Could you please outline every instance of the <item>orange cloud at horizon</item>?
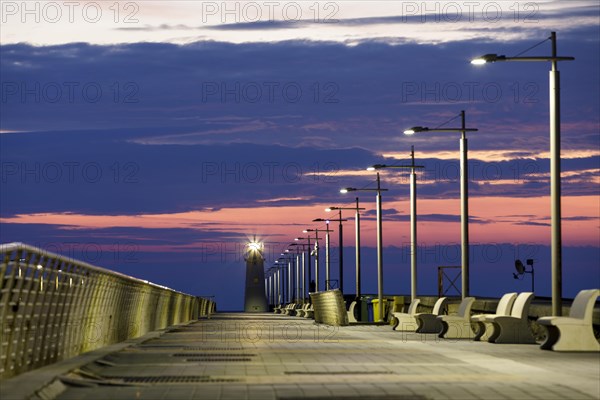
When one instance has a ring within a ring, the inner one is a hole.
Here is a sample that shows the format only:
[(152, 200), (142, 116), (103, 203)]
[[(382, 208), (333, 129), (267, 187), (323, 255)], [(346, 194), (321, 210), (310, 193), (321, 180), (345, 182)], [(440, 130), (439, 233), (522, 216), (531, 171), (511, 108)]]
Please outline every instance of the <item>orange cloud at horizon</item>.
[[(283, 241), (293, 241), (294, 237), (302, 236), (302, 229), (325, 225), (311, 221), (316, 218), (338, 217), (336, 213), (325, 213), (324, 208), (332, 204), (315, 204), (308, 206), (297, 206), (293, 205), (279, 206), (272, 205), (249, 208), (232, 208), (174, 213), (127, 215), (91, 215), (71, 213), (51, 213), (19, 214), (12, 217), (0, 218), (0, 223), (61, 225), (61, 229), (98, 229), (120, 227), (155, 229), (186, 228), (211, 232), (235, 232), (241, 234), (263, 233), (267, 237), (279, 237)], [(470, 197), (470, 215), (478, 221), (470, 223), (470, 243), (525, 243), (550, 244), (550, 198), (545, 196), (528, 198), (488, 197)], [(593, 196), (562, 197), (563, 227), (563, 244), (568, 245), (598, 245), (600, 212), (598, 206), (598, 198)], [(418, 239), (419, 243), (458, 243), (460, 239), (460, 225), (458, 221), (428, 221), (424, 215), (440, 214), (458, 217), (460, 212), (458, 199), (419, 199), (418, 204)], [(383, 205), (385, 209), (396, 209), (407, 218), (402, 221), (384, 219), (384, 245), (400, 246), (409, 242), (408, 201), (386, 201), (384, 196)], [(361, 222), (362, 243), (367, 246), (375, 246), (375, 218), (365, 216)], [(354, 214), (351, 210), (343, 211), (343, 217), (349, 220), (345, 225), (345, 246), (354, 244)], [(374, 201), (362, 200), (361, 205), (371, 211), (374, 207)], [(337, 242), (337, 231), (332, 235), (332, 243)], [(337, 222), (330, 225), (336, 231)]]

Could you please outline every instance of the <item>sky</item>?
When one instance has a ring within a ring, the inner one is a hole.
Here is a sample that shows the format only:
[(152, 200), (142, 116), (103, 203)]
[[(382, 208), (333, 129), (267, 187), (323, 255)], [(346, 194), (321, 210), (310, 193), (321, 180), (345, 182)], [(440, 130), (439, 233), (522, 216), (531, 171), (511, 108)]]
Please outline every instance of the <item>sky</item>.
[[(254, 237), (264, 242), (267, 267), (306, 229), (326, 228), (312, 219), (334, 217), (323, 210), (329, 206), (352, 207), (355, 195), (338, 193), (341, 187), (373, 188), (376, 176), (365, 168), (375, 163), (408, 164), (413, 145), (416, 163), (425, 167), (418, 172), (418, 294), (437, 295), (437, 266), (460, 266), (459, 133), (447, 132), (403, 135), (405, 128), (416, 126), (459, 128), (459, 113), (464, 109), (469, 133), (469, 213), (472, 295), (499, 296), (505, 292), (530, 290), (531, 276), (513, 280), (514, 259), (534, 259), (536, 295), (550, 296), (550, 228), (548, 63), (498, 63), (474, 67), (468, 61), (483, 54), (546, 56), (551, 52), (549, 32), (557, 31), (559, 56), (575, 56), (575, 61), (559, 62), (561, 77), (563, 282), (565, 297), (573, 297), (581, 289), (600, 286), (600, 177), (600, 7), (596, 1), (458, 1), (415, 2), (411, 1), (136, 1), (21, 2), (1, 0), (0, 44), (0, 243), (23, 242), (194, 295), (215, 297), (220, 310), (240, 310), (243, 306), (245, 244)], [(409, 294), (409, 180), (406, 171), (382, 170), (383, 199), (384, 293)], [(373, 192), (359, 192), (362, 220), (363, 293), (376, 293), (375, 202)], [(354, 214), (344, 211), (344, 292), (354, 292)], [(337, 223), (331, 236), (333, 280), (338, 278), (339, 240)]]

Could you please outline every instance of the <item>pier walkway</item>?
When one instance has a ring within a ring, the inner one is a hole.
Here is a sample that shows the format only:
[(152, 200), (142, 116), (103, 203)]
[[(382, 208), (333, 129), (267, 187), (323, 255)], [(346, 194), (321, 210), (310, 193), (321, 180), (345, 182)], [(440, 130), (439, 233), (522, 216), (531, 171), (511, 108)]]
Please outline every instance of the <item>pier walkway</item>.
[(390, 326), (360, 325), (333, 327), (315, 324), (312, 320), (268, 314), (220, 313), (205, 319), (151, 333), (143, 337), (90, 352), (71, 359), (32, 371), (2, 382), (2, 399), (19, 398), (100, 399), (274, 399), (318, 398), (339, 399), (519, 399), (600, 399), (600, 353), (561, 353), (540, 350), (538, 345), (506, 345), (458, 340), (439, 339), (436, 335), (394, 332)]

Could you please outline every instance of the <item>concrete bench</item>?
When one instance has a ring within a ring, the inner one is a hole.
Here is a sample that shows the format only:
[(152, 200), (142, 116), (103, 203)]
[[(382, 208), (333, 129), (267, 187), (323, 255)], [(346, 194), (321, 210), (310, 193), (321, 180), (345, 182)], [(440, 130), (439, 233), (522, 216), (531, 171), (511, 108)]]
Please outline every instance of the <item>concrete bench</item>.
[(485, 322), (491, 323), (493, 327), (488, 341), (494, 343), (532, 344), (536, 343), (528, 323), (529, 306), (534, 297), (534, 293), (530, 292), (523, 292), (518, 295), (513, 305), (510, 315), (504, 316), (489, 316), (485, 317)]
[(448, 300), (447, 297), (440, 297), (436, 302), (433, 309), (432, 313), (419, 313), (415, 314), (417, 321), (419, 326), (416, 331), (418, 333), (439, 333), (442, 329), (441, 321), (436, 318), (446, 309)]
[(559, 351), (600, 351), (600, 345), (594, 335), (593, 329), (592, 318), (595, 301), (600, 294), (600, 289), (581, 290), (575, 298), (571, 306), (569, 317), (543, 317), (538, 319), (537, 323), (543, 326), (547, 329), (547, 339), (541, 344), (541, 349)]
[(421, 299), (414, 299), (411, 303), (406, 313), (400, 312), (393, 312), (393, 316), (395, 319), (395, 324), (392, 330), (401, 331), (405, 331), (414, 332), (418, 329), (418, 324), (416, 319), (417, 309)]
[(314, 309), (312, 304), (310, 304), (310, 307), (304, 311), (304, 313), (303, 317), (306, 318), (314, 318)]
[(355, 316), (355, 309), (358, 304), (357, 301), (352, 301), (352, 304), (351, 302), (348, 312), (347, 310), (349, 322), (352, 323), (357, 323), (358, 321)]
[(475, 323), (477, 327), (477, 331), (473, 339), (476, 341), (484, 341), (488, 340), (492, 333), (493, 327), (491, 323), (486, 323), (485, 321), (486, 317), (505, 316), (510, 315), (514, 302), (517, 296), (517, 292), (511, 292), (503, 295), (497, 306), (495, 314), (482, 314), (471, 316), (471, 322)]
[(441, 315), (437, 317), (437, 320), (441, 322), (442, 328), (438, 336), (441, 338), (452, 339), (472, 339), (474, 336), (473, 331), (471, 328), (471, 320), (470, 315), (472, 306), (475, 300), (475, 297), (466, 297), (460, 303), (457, 315)]
[(294, 315), (295, 309), (299, 306), (295, 303), (290, 303), (283, 309), (282, 314), (290, 316)]
[(300, 308), (295, 310), (295, 315), (298, 317), (304, 317), (305, 313), (311, 306), (310, 302), (305, 304)]

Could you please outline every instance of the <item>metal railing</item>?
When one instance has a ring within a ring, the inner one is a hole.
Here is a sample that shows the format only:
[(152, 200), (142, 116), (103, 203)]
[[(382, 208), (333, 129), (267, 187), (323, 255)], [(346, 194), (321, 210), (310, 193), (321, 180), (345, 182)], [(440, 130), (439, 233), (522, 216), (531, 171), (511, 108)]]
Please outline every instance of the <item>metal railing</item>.
[(189, 295), (158, 285), (20, 243), (0, 244), (0, 380), (95, 349), (142, 335), (148, 332), (207, 316), (214, 311), (215, 303), (211, 300)]

